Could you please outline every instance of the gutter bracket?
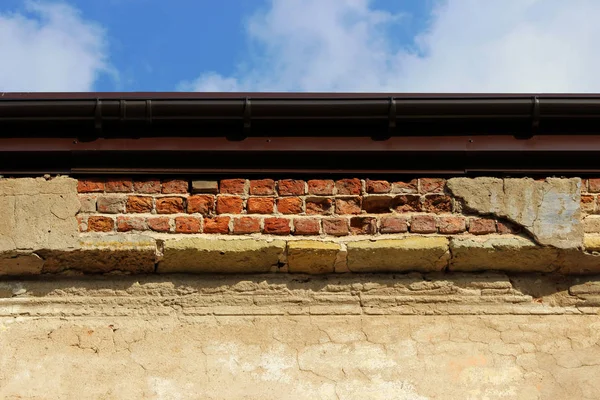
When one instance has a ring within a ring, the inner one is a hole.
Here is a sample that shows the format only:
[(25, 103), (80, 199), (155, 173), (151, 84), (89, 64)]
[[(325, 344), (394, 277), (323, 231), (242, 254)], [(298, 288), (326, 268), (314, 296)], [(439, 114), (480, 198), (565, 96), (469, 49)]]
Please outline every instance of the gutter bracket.
[(380, 132), (382, 133), (376, 133), (370, 138), (375, 141), (384, 141), (390, 139), (392, 133), (397, 127), (396, 121), (397, 117), (397, 107), (395, 99), (392, 97), (389, 98), (388, 115), (388, 128), (386, 133)]
[(540, 123), (540, 101), (538, 97), (533, 95), (532, 100), (532, 135), (536, 134), (538, 132)]
[(119, 100), (119, 110), (120, 122), (124, 122), (126, 118), (126, 112), (127, 100), (126, 100), (123, 99)]
[(394, 98), (390, 96), (389, 103), (388, 125), (388, 130), (391, 131), (396, 128), (397, 110), (397, 106)]
[(251, 101), (249, 97), (246, 97), (244, 101), (243, 123), (243, 128), (244, 132), (246, 135), (250, 132), (251, 128)]
[(96, 98), (95, 113), (95, 130), (99, 135), (102, 131), (102, 100), (98, 98)]
[(146, 116), (146, 125), (148, 126), (152, 125), (152, 100), (148, 100), (150, 99), (146, 100), (146, 105), (145, 109), (146, 113), (145, 118)]

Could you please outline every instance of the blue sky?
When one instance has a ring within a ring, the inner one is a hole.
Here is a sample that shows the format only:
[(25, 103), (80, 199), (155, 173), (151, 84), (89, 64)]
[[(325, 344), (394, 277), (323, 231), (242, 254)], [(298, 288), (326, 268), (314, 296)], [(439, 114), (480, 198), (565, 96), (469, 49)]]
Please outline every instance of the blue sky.
[(354, 0), (101, 0), (1, 0), (0, 5), (0, 53), (5, 61), (0, 64), (0, 91), (294, 91), (553, 92), (591, 92), (600, 89), (598, 45), (600, 30), (596, 22), (600, 14), (600, 2), (593, 0)]
[(70, 2), (82, 11), (83, 15), (99, 22), (106, 28), (111, 50), (111, 63), (120, 72), (121, 80), (118, 86), (107, 77), (98, 83), (98, 90), (171, 91), (182, 78), (195, 76), (199, 70), (216, 70), (226, 74), (231, 74), (237, 62), (245, 56), (244, 18), (255, 10), (260, 1), (243, 1), (175, 0), (176, 6), (171, 1), (141, 0), (125, 0), (99, 1), (80, 0)]

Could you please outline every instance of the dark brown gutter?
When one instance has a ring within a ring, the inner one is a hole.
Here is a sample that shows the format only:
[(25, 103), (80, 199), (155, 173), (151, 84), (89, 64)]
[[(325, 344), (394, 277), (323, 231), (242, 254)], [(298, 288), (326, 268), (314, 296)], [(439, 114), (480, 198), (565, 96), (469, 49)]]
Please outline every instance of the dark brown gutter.
[(600, 95), (420, 94), (226, 93), (0, 93), (0, 173), (162, 173), (166, 174), (279, 173), (393, 174), (404, 173), (468, 174), (537, 173), (593, 173), (600, 170)]
[[(149, 93), (110, 94), (102, 93), (70, 94), (9, 94), (0, 95), (0, 124), (32, 128), (37, 123), (62, 123), (110, 131), (118, 129), (117, 123), (147, 124), (138, 128), (148, 130), (148, 124), (162, 126), (174, 123), (182, 127), (206, 124), (210, 125), (221, 124), (227, 129), (235, 130), (235, 124), (264, 129), (285, 123), (298, 122), (310, 125), (361, 123), (369, 126), (384, 125), (405, 135), (423, 128), (422, 124), (438, 130), (442, 123), (469, 123), (463, 129), (472, 129), (476, 126), (486, 131), (492, 128), (491, 122), (501, 122), (505, 130), (550, 129), (560, 121), (578, 125), (600, 118), (600, 96), (584, 95), (577, 96), (539, 95), (413, 95), (381, 94), (308, 94), (242, 93), (238, 94), (220, 93), (183, 93), (171, 94)], [(400, 130), (404, 124), (409, 130)]]

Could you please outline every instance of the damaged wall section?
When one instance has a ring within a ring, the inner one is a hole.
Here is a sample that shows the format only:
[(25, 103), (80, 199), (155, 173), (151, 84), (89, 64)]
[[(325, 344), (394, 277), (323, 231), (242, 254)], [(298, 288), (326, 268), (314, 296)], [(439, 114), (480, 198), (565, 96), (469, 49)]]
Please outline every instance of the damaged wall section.
[(528, 178), (423, 178), (401, 181), (349, 178), (336, 180), (318, 179), (225, 179), (218, 181), (199, 181), (183, 179), (73, 178), (72, 177), (0, 179), (0, 211), (5, 216), (0, 226), (0, 275), (26, 275), (48, 273), (188, 273), (255, 273), (278, 272), (321, 274), (331, 273), (464, 271), (553, 272), (568, 274), (596, 273), (600, 271), (600, 220), (596, 215), (596, 179), (550, 178), (539, 180)]

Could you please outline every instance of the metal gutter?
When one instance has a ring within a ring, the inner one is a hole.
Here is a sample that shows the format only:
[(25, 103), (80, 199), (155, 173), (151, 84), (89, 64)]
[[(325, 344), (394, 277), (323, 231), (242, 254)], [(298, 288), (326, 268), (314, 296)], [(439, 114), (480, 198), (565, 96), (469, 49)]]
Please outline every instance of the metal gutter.
[(249, 129), (256, 122), (258, 131), (280, 123), (305, 122), (312, 124), (361, 122), (370, 125), (383, 125), (394, 130), (407, 123), (408, 133), (421, 127), (417, 124), (424, 124), (434, 129), (442, 123), (462, 122), (471, 124), (475, 123), (484, 130), (489, 129), (492, 122), (507, 122), (505, 129), (525, 129), (526, 125), (533, 130), (547, 129), (546, 123), (568, 122), (577, 126), (600, 118), (600, 95), (473, 95), (348, 94), (218, 93), (87, 93), (83, 94), (69, 93), (5, 93), (0, 95), (0, 125), (28, 127), (41, 123), (79, 124), (83, 126), (110, 131), (118, 127), (115, 123), (142, 123), (147, 125), (140, 129), (148, 129), (148, 125), (173, 123), (185, 128), (186, 124), (233, 124), (226, 129), (235, 129), (236, 122)]
[(413, 173), (470, 174), (594, 173), (600, 170), (597, 160), (600, 153), (600, 95), (578, 94), (394, 94), (369, 93), (359, 94), (320, 93), (0, 93), (0, 173), (25, 174), (43, 172), (77, 173), (196, 174), (248, 173), (263, 174), (374, 174), (409, 174)]

